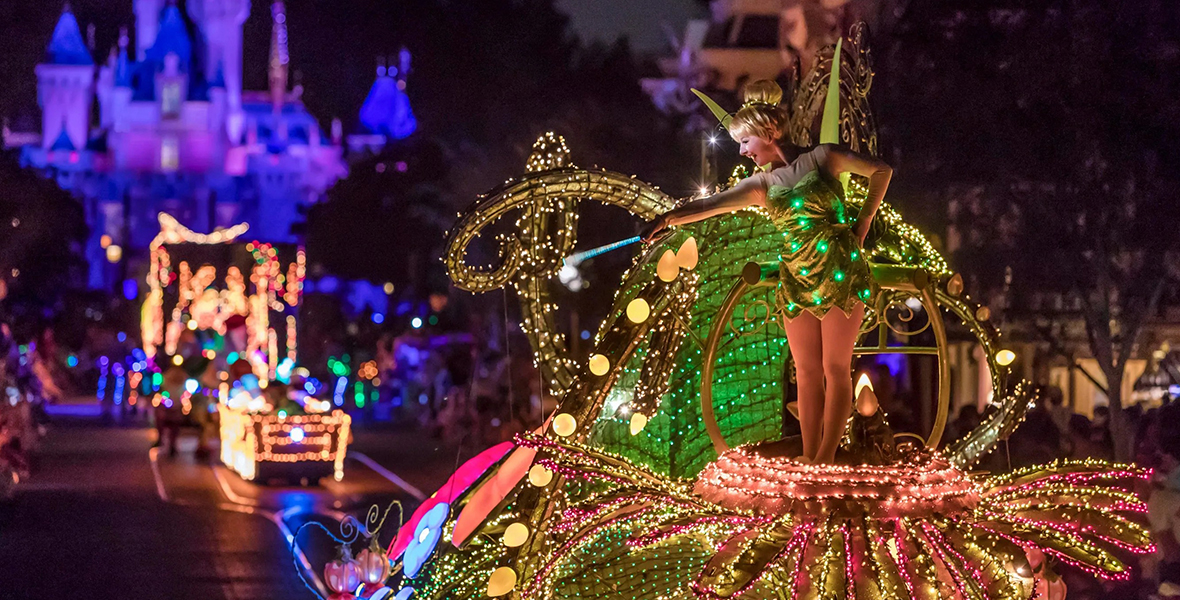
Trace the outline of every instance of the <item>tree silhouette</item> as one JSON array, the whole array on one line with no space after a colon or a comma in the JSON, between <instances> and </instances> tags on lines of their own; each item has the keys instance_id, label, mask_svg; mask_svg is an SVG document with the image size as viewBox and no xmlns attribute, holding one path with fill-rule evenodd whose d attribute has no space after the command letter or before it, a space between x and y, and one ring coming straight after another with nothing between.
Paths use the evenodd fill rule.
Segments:
<instances>
[{"instance_id":1,"label":"tree silhouette","mask_svg":"<svg viewBox=\"0 0 1180 600\"><path fill-rule=\"evenodd\" d=\"M0 314L13 325L18 339L27 339L54 320L62 309L65 294L86 284L86 264L82 254L82 247L88 231L81 205L53 182L30 170L21 169L12 156L4 155L0 157L0 284L7 294L0 293Z\"/></svg>"},{"instance_id":2,"label":"tree silhouette","mask_svg":"<svg viewBox=\"0 0 1180 600\"><path fill-rule=\"evenodd\" d=\"M882 138L900 175L894 193L922 206L931 225L948 225L947 246L954 251L953 264L969 277L969 288L986 292L1005 317L1041 325L1082 318L1090 349L1105 375L1118 459L1129 459L1134 436L1123 413L1120 383L1146 322L1158 317L1162 300L1176 301L1177 263L1180 253L1180 202L1176 201L1180 164L1173 146L1180 132L1180 115L1174 99L1180 90L1180 54L1173 34L1180 25L1180 7L1163 0L1151 0L1114 7L1096 0L1020 3L917 0L908 3L888 34L891 41L881 64Z\"/></svg>"},{"instance_id":3,"label":"tree silhouette","mask_svg":"<svg viewBox=\"0 0 1180 600\"><path fill-rule=\"evenodd\" d=\"M352 3L334 3L327 20L347 19L360 29L342 43L347 47L404 44L414 55L406 90L420 125L412 138L351 166L350 175L329 192L328 201L309 212L308 256L339 275L418 286L436 286L443 231L477 195L522 172L533 142L542 132L553 131L567 138L575 164L633 173L683 194L696 189L693 147L681 139L680 129L657 111L639 85L640 71L626 43L584 45L570 33L565 17L547 0L463 0L384 4L362 8ZM584 207L578 235L582 246L605 244L632 235L633 225L624 214ZM325 77L349 89L372 82L368 64L348 82L342 80L356 65L331 66L340 73L308 73L306 79ZM299 29L297 18L307 18L323 8L314 3L298 17L292 12L292 30ZM308 82L307 104L330 100L315 96ZM378 28L383 32L370 38L366 32ZM493 245L487 259L495 260Z\"/></svg>"}]
</instances>

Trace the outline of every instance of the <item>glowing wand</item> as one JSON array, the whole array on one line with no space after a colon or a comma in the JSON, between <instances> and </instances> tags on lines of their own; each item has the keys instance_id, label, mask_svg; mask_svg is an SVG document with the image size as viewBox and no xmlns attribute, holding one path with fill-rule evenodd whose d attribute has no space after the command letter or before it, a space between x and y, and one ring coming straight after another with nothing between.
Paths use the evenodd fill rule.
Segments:
<instances>
[{"instance_id":1,"label":"glowing wand","mask_svg":"<svg viewBox=\"0 0 1180 600\"><path fill-rule=\"evenodd\" d=\"M633 244L642 240L642 236L636 236L602 246L573 254L562 261L565 266L576 266L586 260L610 251L629 245Z\"/></svg>"}]
</instances>

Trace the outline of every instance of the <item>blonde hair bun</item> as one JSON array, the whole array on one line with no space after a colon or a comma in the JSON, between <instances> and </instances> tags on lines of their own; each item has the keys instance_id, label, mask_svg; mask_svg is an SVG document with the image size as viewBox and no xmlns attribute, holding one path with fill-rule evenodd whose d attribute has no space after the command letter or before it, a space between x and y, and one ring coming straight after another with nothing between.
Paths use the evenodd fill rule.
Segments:
<instances>
[{"instance_id":1,"label":"blonde hair bun","mask_svg":"<svg viewBox=\"0 0 1180 600\"><path fill-rule=\"evenodd\" d=\"M788 113L780 105L783 93L781 88L775 81L763 79L750 82L743 89L743 107L735 113L728 127L730 135L737 141L746 136L753 136L773 141L782 137L788 128Z\"/></svg>"},{"instance_id":2,"label":"blonde hair bun","mask_svg":"<svg viewBox=\"0 0 1180 600\"><path fill-rule=\"evenodd\" d=\"M744 86L743 93L743 106L754 104L767 104L776 106L781 102L783 93L781 87L775 82L771 80L763 79L750 82Z\"/></svg>"}]
</instances>

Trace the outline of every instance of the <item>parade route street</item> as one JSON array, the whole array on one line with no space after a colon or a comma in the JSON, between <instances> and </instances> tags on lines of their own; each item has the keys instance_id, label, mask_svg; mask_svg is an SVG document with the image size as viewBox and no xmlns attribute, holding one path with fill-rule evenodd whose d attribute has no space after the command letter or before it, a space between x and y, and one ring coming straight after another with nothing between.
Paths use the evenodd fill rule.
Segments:
<instances>
[{"instance_id":1,"label":"parade route street","mask_svg":"<svg viewBox=\"0 0 1180 600\"><path fill-rule=\"evenodd\" d=\"M303 531L293 555L286 538L308 520L317 520L333 531L347 514L362 516L370 505L386 506L393 498L403 501L408 514L423 497L418 485L428 489L448 473L430 468L431 460L416 461L406 481L396 474L404 455L376 452L376 460L359 453L348 461L343 482L326 480L319 486L272 487L244 481L216 461L197 462L189 450L196 440L182 438L179 456L171 457L152 448L155 432L142 426L102 426L97 418L56 417L36 454L35 476L20 485L14 498L0 505L0 581L4 581L3 598L17 600L52 597L117 597L127 599L260 600L314 598L300 581L295 562L306 564L303 571L314 586L324 563L333 558L335 550L327 536L313 528ZM384 437L366 433L358 447L388 445ZM395 522L381 538L384 543L395 533Z\"/></svg>"}]
</instances>

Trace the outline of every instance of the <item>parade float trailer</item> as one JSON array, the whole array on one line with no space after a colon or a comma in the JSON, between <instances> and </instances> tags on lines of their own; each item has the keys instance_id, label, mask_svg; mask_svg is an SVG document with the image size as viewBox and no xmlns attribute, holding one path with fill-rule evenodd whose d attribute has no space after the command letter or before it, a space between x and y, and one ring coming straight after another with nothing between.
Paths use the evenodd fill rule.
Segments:
<instances>
[{"instance_id":1,"label":"parade float trailer","mask_svg":"<svg viewBox=\"0 0 1180 600\"><path fill-rule=\"evenodd\" d=\"M222 462L246 480L270 481L275 479L294 481L305 479L312 481L331 476L338 481L343 478L343 468L349 436L351 417L341 410L303 415L287 415L280 413L255 413L239 407L232 407L227 403L219 403L221 454Z\"/></svg>"},{"instance_id":2,"label":"parade float trailer","mask_svg":"<svg viewBox=\"0 0 1180 600\"><path fill-rule=\"evenodd\" d=\"M270 404L262 395L267 381L290 377L297 353L297 319L305 272L304 249L291 245L238 241L248 228L243 224L206 234L193 233L168 214L160 214L161 232L150 245L149 291L142 310L143 349L148 357L203 358L213 363L218 381L203 383L216 399L222 462L247 480L315 480L329 476L342 480L351 419L347 414L310 395L300 398L303 414L291 414ZM237 386L230 376L231 364L245 360L259 385Z\"/></svg>"}]
</instances>

